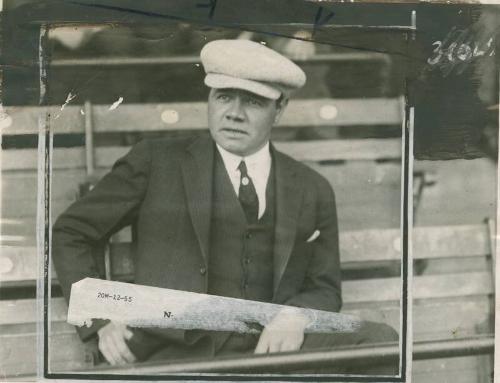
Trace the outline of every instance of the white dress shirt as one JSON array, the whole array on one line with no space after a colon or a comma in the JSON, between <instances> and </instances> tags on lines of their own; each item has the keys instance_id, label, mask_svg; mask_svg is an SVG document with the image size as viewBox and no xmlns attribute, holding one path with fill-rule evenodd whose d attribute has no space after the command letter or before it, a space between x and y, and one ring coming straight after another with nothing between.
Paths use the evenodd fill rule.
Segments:
<instances>
[{"instance_id":1,"label":"white dress shirt","mask_svg":"<svg viewBox=\"0 0 500 383\"><path fill-rule=\"evenodd\" d=\"M266 208L266 189L272 162L268 141L265 146L255 153L246 157L242 157L229 152L217 144L217 148L223 160L225 167L237 196L239 193L241 175L238 168L242 160L245 161L249 177L251 178L255 188L259 203L258 218L260 219L264 213Z\"/></svg>"}]
</instances>

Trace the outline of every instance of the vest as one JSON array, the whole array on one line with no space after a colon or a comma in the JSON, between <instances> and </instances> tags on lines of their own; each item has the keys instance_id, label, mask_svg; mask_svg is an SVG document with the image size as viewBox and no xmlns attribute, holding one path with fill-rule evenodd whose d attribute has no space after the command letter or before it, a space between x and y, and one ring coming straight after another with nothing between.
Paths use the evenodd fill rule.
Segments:
<instances>
[{"instance_id":1,"label":"vest","mask_svg":"<svg viewBox=\"0 0 500 383\"><path fill-rule=\"evenodd\" d=\"M232 185L219 152L216 150L214 165L214 176L211 230L211 239L208 270L208 294L268 302L272 300L273 286L273 259L275 216L275 186L273 165L270 173L266 191L266 209L263 215L256 224L249 225L237 196Z\"/></svg>"}]
</instances>

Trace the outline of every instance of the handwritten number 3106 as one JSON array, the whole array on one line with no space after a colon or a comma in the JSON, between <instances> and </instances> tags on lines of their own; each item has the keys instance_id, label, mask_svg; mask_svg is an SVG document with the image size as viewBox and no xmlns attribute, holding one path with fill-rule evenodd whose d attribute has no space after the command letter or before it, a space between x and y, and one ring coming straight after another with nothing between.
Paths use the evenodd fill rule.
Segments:
<instances>
[{"instance_id":1,"label":"handwritten number 3106","mask_svg":"<svg viewBox=\"0 0 500 383\"><path fill-rule=\"evenodd\" d=\"M436 65L447 61L451 63L457 62L457 58L460 61L465 62L469 61L476 57L483 56L493 56L495 52L492 37L488 41L484 50L479 47L477 43L473 43L474 49L469 44L465 43L460 44L456 42L451 43L448 47L445 46L447 42L435 41L432 45L436 47L433 51L433 56L427 59L428 64L432 65Z\"/></svg>"}]
</instances>

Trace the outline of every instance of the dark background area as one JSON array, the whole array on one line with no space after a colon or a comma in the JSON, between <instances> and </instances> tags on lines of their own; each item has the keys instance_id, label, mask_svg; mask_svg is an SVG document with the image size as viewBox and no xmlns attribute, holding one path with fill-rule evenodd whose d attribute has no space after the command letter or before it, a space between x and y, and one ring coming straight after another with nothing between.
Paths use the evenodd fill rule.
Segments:
<instances>
[{"instance_id":1,"label":"dark background area","mask_svg":"<svg viewBox=\"0 0 500 383\"><path fill-rule=\"evenodd\" d=\"M62 105L70 92L75 95L72 104L83 104L87 99L95 104L110 104L122 95L125 103L181 102L206 99L207 89L203 84L203 68L194 64L134 64L126 59L138 59L186 56L196 57L204 44L211 39L223 36L234 38L244 31L254 31L253 39L279 45L280 36L291 36L300 29L314 30L317 53L362 52L385 52L391 56L390 68L380 62L343 62L323 63L299 62L309 76L308 86L296 98L351 98L394 97L407 92L411 104L416 107L415 154L418 159L442 159L473 158L485 156L496 157L498 98L498 76L496 55L491 55L495 48L499 25L498 6L426 4L362 4L330 3L326 5L302 1L218 1L214 3L199 0L158 2L104 1L5 1L2 38L3 105L39 105L39 29L42 22L56 25L105 26L105 28L89 34L77 48L69 48L55 38L50 38L44 53L48 63L48 90L44 104ZM33 142L29 137L4 137L3 148ZM410 25L413 9L417 16L417 33L388 27ZM427 61L436 58L438 41L442 42L440 60L432 66ZM100 59L124 59L114 65L102 65ZM95 60L82 66L76 62L83 59ZM357 25L388 28L356 28L351 25ZM484 55L473 57L476 51L485 51Z\"/></svg>"}]
</instances>

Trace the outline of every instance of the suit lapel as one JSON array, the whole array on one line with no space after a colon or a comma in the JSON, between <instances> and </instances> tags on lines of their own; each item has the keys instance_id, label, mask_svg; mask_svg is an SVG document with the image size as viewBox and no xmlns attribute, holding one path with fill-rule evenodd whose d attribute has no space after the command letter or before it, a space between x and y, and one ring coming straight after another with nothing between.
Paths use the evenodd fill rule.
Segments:
<instances>
[{"instance_id":1,"label":"suit lapel","mask_svg":"<svg viewBox=\"0 0 500 383\"><path fill-rule=\"evenodd\" d=\"M213 141L208 137L200 137L189 146L185 157L181 164L183 176L183 180L186 192L188 208L201 251L206 263L208 262L209 245L210 225L212 202L213 170L214 152Z\"/></svg>"},{"instance_id":2,"label":"suit lapel","mask_svg":"<svg viewBox=\"0 0 500 383\"><path fill-rule=\"evenodd\" d=\"M297 177L295 164L287 157L273 148L272 150L275 163L276 191L276 214L275 233L274 256L274 296L275 296L282 278L294 245L297 229L299 212L301 207L303 189L301 184Z\"/></svg>"},{"instance_id":3,"label":"suit lapel","mask_svg":"<svg viewBox=\"0 0 500 383\"><path fill-rule=\"evenodd\" d=\"M213 176L214 148L213 141L208 137L202 137L193 142L187 149L187 153L181 164L184 185L186 192L188 208L203 257L207 263L208 261L211 213L213 194L212 196ZM287 157L271 147L275 169L276 209L273 280L274 291L275 295L292 251L297 230L298 218L301 206L303 189L297 177L295 164Z\"/></svg>"}]
</instances>

